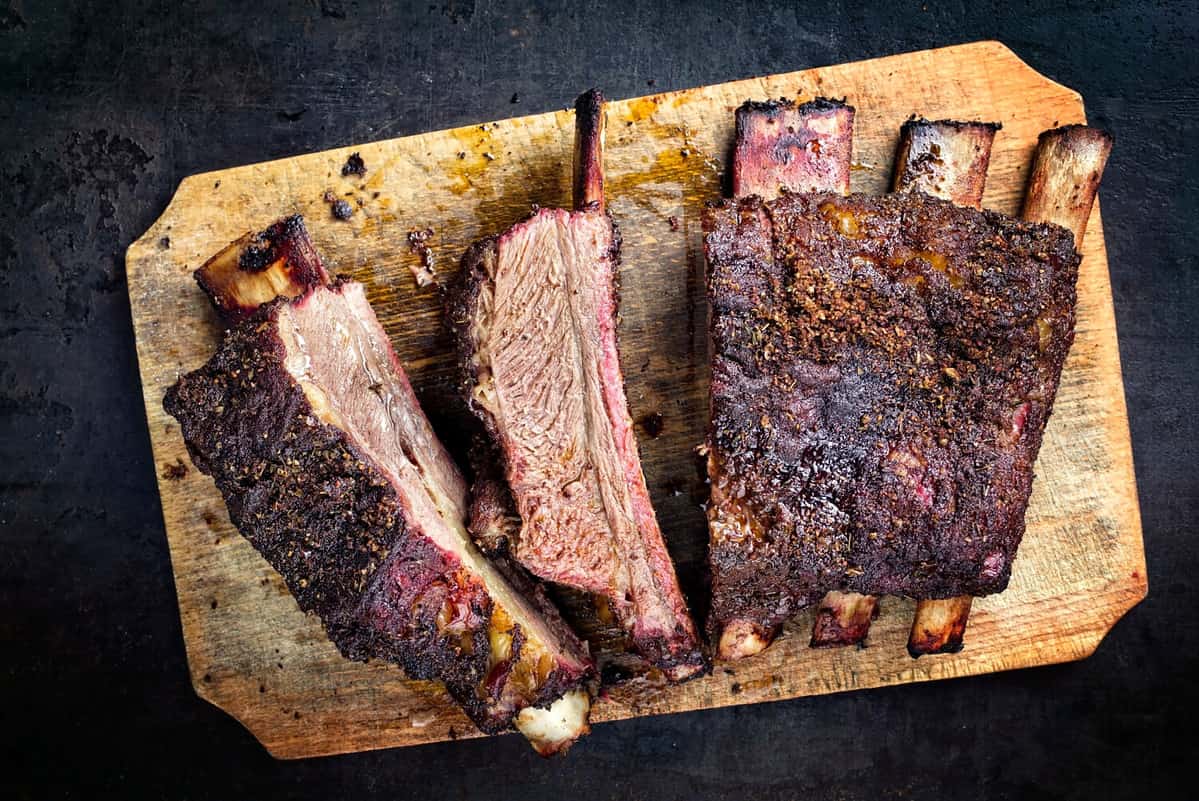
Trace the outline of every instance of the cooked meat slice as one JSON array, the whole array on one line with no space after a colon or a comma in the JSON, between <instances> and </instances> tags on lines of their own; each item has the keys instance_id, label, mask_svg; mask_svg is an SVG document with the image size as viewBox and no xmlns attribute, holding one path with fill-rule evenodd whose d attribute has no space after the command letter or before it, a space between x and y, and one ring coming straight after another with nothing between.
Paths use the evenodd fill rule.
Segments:
<instances>
[{"instance_id":1,"label":"cooked meat slice","mask_svg":"<svg viewBox=\"0 0 1199 801\"><path fill-rule=\"evenodd\" d=\"M178 419L195 465L215 479L236 526L281 574L302 609L319 615L331 639L349 659L385 659L400 664L412 678L440 679L481 729L490 733L516 725L543 754L561 750L587 730L588 685L595 673L591 658L539 589L517 572L484 559L466 534L466 483L429 424L359 283L318 285L294 300L278 299L227 332L218 352L204 367L181 378L168 392L163 407Z\"/></svg>"},{"instance_id":2,"label":"cooked meat slice","mask_svg":"<svg viewBox=\"0 0 1199 801\"><path fill-rule=\"evenodd\" d=\"M498 554L507 555L511 554L511 545L518 540L521 522L501 467L501 459L489 442L477 441L470 455L475 476L470 489L470 511L468 521L468 531L482 551L490 555Z\"/></svg>"},{"instance_id":3,"label":"cooked meat slice","mask_svg":"<svg viewBox=\"0 0 1199 801\"><path fill-rule=\"evenodd\" d=\"M505 233L473 245L464 257L460 283L451 300L450 319L455 328L465 369L469 404L483 421L503 462L503 471L521 522L518 534L506 536L515 559L539 577L604 597L628 633L634 650L671 679L680 680L705 669L706 663L651 505L628 412L616 342L619 239L611 219L601 208L603 178L599 165L602 104L596 92L579 98L576 182L578 210L542 209Z\"/></svg>"},{"instance_id":4,"label":"cooked meat slice","mask_svg":"<svg viewBox=\"0 0 1199 801\"><path fill-rule=\"evenodd\" d=\"M962 208L915 193L875 198L826 194L785 195L774 201L739 199L711 209L705 221L713 350L711 451L715 467L712 494L713 635L722 636L726 621L739 621L729 651L745 640L768 640L791 614L835 588L868 595L897 594L933 599L1003 590L1021 535L1035 457L1073 331L1077 254L1067 231Z\"/></svg>"}]
</instances>

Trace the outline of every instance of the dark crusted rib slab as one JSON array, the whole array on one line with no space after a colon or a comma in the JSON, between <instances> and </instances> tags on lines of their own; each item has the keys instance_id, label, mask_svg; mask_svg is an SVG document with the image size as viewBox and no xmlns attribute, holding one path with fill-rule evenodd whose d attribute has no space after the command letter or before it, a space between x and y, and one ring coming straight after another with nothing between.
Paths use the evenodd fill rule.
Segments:
<instances>
[{"instance_id":1,"label":"dark crusted rib slab","mask_svg":"<svg viewBox=\"0 0 1199 801\"><path fill-rule=\"evenodd\" d=\"M586 729L587 683L595 673L589 655L536 586L482 558L465 532L466 483L433 433L359 284L342 283L316 287L293 301L277 300L229 331L213 359L169 389L163 407L178 419L195 465L215 479L235 524L282 576L302 609L319 615L332 641L350 659L380 658L397 663L413 678L440 679L481 729L492 733L516 724L543 753L563 749Z\"/></svg>"},{"instance_id":2,"label":"dark crusted rib slab","mask_svg":"<svg viewBox=\"0 0 1199 801\"><path fill-rule=\"evenodd\" d=\"M1064 229L961 208L917 194L874 198L817 194L728 202L709 211L705 222L713 348L713 419L710 442L718 479L712 487L713 635L720 636L725 620L752 620L766 639L792 614L830 589L931 598L986 594L1004 589L1021 535L1035 456L1073 333L1074 286L1078 257Z\"/></svg>"}]
</instances>

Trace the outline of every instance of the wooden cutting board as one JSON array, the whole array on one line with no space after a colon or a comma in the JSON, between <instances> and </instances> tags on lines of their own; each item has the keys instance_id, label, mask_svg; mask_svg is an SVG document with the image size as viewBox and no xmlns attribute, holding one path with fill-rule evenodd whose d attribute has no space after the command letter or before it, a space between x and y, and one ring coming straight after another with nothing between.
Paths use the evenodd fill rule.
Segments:
<instances>
[{"instance_id":1,"label":"wooden cutting board","mask_svg":"<svg viewBox=\"0 0 1199 801\"><path fill-rule=\"evenodd\" d=\"M350 147L188 177L154 226L127 250L128 281L145 401L192 680L198 694L237 718L277 757L296 758L478 735L435 683L408 681L390 664L355 664L340 657L315 618L303 616L273 569L234 530L212 481L191 467L177 425L160 408L166 387L210 357L220 335L216 317L190 275L207 257L238 236L287 214L302 213L328 265L363 282L433 422L452 449L461 447L467 429L436 288L413 280L421 259L408 245L408 232L431 228L430 253L440 279L450 279L467 244L508 227L536 205L569 204L573 115L561 111ZM1015 214L1036 138L1043 129L1086 120L1080 95L1036 73L999 42L982 42L609 103L607 143L608 203L623 235L621 346L631 408L654 503L693 608L704 613L705 488L692 450L703 438L707 415L706 321L700 219L703 202L720 197L736 107L747 98L844 96L856 107L854 191L886 192L899 125L910 115L1000 121L984 206ZM864 649L811 650L807 646L812 614L799 617L766 653L677 688L638 679L613 688L595 706L593 720L603 721L982 673L1084 658L1148 589L1103 230L1097 203L1090 221L1079 280L1077 334L1041 453L1025 538L1008 591L976 602L962 653L912 660L904 648L915 603L888 597ZM350 201L355 213L347 223L332 219L325 192ZM340 175L350 153L359 151L368 169L364 177Z\"/></svg>"}]
</instances>

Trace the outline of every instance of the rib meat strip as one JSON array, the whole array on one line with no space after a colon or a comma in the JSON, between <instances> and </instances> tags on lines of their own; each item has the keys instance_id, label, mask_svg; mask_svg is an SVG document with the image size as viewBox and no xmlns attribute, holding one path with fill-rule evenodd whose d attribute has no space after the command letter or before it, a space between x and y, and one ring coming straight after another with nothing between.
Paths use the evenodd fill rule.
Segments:
<instances>
[{"instance_id":1,"label":"rib meat strip","mask_svg":"<svg viewBox=\"0 0 1199 801\"><path fill-rule=\"evenodd\" d=\"M964 206L980 209L995 135L1001 126L997 123L912 119L902 125L894 175L894 192L917 191ZM946 599L922 599L918 601L908 644L908 651L913 657L934 653L951 653L960 650L973 599L969 595Z\"/></svg>"}]
</instances>

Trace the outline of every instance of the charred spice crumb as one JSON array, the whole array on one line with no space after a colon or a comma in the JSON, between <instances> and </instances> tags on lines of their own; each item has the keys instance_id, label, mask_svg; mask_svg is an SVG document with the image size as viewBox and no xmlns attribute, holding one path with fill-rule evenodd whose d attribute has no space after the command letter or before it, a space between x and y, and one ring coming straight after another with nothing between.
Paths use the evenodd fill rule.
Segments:
<instances>
[{"instance_id":1,"label":"charred spice crumb","mask_svg":"<svg viewBox=\"0 0 1199 801\"><path fill-rule=\"evenodd\" d=\"M359 152L353 152L347 159L341 168L342 177L351 175L362 176L366 175L367 169L365 163Z\"/></svg>"},{"instance_id":2,"label":"charred spice crumb","mask_svg":"<svg viewBox=\"0 0 1199 801\"><path fill-rule=\"evenodd\" d=\"M346 220L350 219L353 213L353 208L346 200L337 200L331 207L333 217L339 220Z\"/></svg>"}]
</instances>

